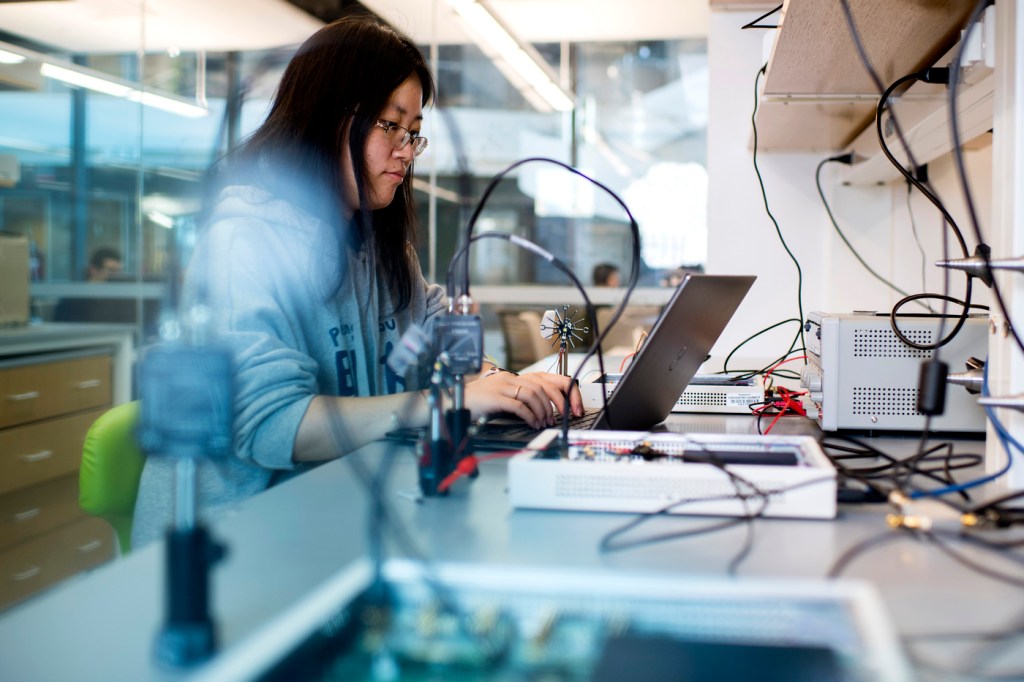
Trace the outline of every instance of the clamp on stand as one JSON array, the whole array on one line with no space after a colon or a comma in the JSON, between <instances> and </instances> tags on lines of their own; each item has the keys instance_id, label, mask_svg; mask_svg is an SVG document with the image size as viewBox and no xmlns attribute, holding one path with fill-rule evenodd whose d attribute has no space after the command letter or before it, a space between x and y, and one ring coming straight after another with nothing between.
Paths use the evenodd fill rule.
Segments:
<instances>
[{"instance_id":1,"label":"clamp on stand","mask_svg":"<svg viewBox=\"0 0 1024 682\"><path fill-rule=\"evenodd\" d=\"M422 494L427 497L447 494L438 488L440 483L451 471L453 466L450 442L445 436L443 407L444 363L440 356L435 362L430 381L430 387L428 395L429 426L426 438L418 443L418 464L419 482Z\"/></svg>"},{"instance_id":2,"label":"clamp on stand","mask_svg":"<svg viewBox=\"0 0 1024 682\"><path fill-rule=\"evenodd\" d=\"M205 527L195 521L195 459L183 458L177 462L176 480L177 488L176 523L166 534L166 552L165 559L166 585L165 600L167 619L156 641L155 656L160 663L173 668L187 667L206 660L213 654L217 646L215 627L209 612L209 569L226 555L225 546L212 539Z\"/></svg>"},{"instance_id":3,"label":"clamp on stand","mask_svg":"<svg viewBox=\"0 0 1024 682\"><path fill-rule=\"evenodd\" d=\"M442 353L435 362L431 378L431 386L428 394L429 426L426 437L418 443L419 481L422 494L426 497L447 495L447 491L439 486L452 473L459 462L471 453L467 443L472 412L464 404L464 376L460 374L450 374L446 371L450 363L447 353ZM455 405L447 410L443 409L444 388L450 376ZM474 478L480 474L475 468L469 476Z\"/></svg>"},{"instance_id":4,"label":"clamp on stand","mask_svg":"<svg viewBox=\"0 0 1024 682\"><path fill-rule=\"evenodd\" d=\"M430 410L429 438L420 445L420 485L424 496L448 494L437 487L471 451L468 445L472 412L465 406L465 375L479 373L482 363L482 323L479 316L471 313L473 302L467 294L459 298L455 313L435 319L433 346L437 353L431 378L431 387L428 403ZM446 384L450 380L453 396L453 407L446 412L442 410L442 389ZM472 478L479 474L474 468Z\"/></svg>"},{"instance_id":5,"label":"clamp on stand","mask_svg":"<svg viewBox=\"0 0 1024 682\"><path fill-rule=\"evenodd\" d=\"M176 459L176 478L175 523L166 534L165 577L166 622L157 637L154 653L158 663L170 668L185 668L210 659L217 647L216 629L209 611L209 571L214 564L225 556L225 547L212 538L196 517L196 481L197 459L207 456L227 455L232 445L231 419L233 411L233 372L230 354L210 347L168 345L151 350L146 356L140 369L140 420L138 436L140 446L149 456L168 456Z\"/></svg>"},{"instance_id":6,"label":"clamp on stand","mask_svg":"<svg viewBox=\"0 0 1024 682\"><path fill-rule=\"evenodd\" d=\"M463 458L472 453L469 440L469 429L471 422L471 411L465 407L465 377L461 374L453 375L453 407L446 411L446 423L452 439L453 449L453 466L458 464ZM479 471L474 467L469 477L475 478L479 475Z\"/></svg>"}]
</instances>

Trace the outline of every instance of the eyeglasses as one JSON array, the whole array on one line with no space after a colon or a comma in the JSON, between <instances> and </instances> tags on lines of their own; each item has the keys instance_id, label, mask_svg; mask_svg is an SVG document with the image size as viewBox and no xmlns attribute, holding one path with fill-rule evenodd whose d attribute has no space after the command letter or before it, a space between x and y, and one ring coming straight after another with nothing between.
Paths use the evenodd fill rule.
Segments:
<instances>
[{"instance_id":1,"label":"eyeglasses","mask_svg":"<svg viewBox=\"0 0 1024 682\"><path fill-rule=\"evenodd\" d=\"M382 120L377 120L374 125L384 130L392 145L395 150L402 150L411 142L413 145L414 156L418 157L426 148L428 144L428 139L393 122ZM397 130L402 131L402 135L398 136L393 134Z\"/></svg>"}]
</instances>

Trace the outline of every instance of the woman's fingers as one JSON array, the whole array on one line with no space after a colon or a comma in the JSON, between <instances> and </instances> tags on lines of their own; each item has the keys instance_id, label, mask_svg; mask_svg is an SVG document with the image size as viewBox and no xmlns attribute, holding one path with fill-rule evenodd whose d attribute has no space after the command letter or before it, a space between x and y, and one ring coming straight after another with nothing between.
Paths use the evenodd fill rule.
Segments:
<instances>
[{"instance_id":1,"label":"woman's fingers","mask_svg":"<svg viewBox=\"0 0 1024 682\"><path fill-rule=\"evenodd\" d=\"M541 373L533 373L518 377L520 386L519 399L530 408L531 412L545 424L552 425L557 423L556 413L560 413L565 409L566 391L570 395L569 407L571 416L581 416L583 412L582 398L578 388L572 383L570 378L560 375Z\"/></svg>"},{"instance_id":2,"label":"woman's fingers","mask_svg":"<svg viewBox=\"0 0 1024 682\"><path fill-rule=\"evenodd\" d=\"M554 410L543 384L526 376L521 376L519 385L521 388L518 399L527 406L540 423L540 426L554 424Z\"/></svg>"},{"instance_id":3,"label":"woman's fingers","mask_svg":"<svg viewBox=\"0 0 1024 682\"><path fill-rule=\"evenodd\" d=\"M582 400L578 387L572 384L568 377L545 373L533 373L518 375L503 372L484 377L467 385L467 398L472 398L471 410L478 413L505 412L515 414L535 428L554 425L557 421L554 412L564 410L566 391L570 396L570 410L575 417L583 413Z\"/></svg>"},{"instance_id":4,"label":"woman's fingers","mask_svg":"<svg viewBox=\"0 0 1024 682\"><path fill-rule=\"evenodd\" d=\"M547 398L554 405L556 410L560 413L565 409L566 395L568 391L570 399L569 403L570 415L579 417L583 414L582 398L578 386L572 383L569 377L553 374L539 375L542 379Z\"/></svg>"}]
</instances>

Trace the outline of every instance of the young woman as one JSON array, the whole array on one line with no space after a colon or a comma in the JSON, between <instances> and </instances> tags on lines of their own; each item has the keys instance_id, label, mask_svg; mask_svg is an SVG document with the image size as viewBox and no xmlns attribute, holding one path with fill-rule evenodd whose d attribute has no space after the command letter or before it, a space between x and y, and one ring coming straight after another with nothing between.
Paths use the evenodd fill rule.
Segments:
<instances>
[{"instance_id":1,"label":"young woman","mask_svg":"<svg viewBox=\"0 0 1024 682\"><path fill-rule=\"evenodd\" d=\"M413 160L428 146L421 134L422 110L434 94L434 81L422 55L408 38L366 17L342 19L322 28L302 45L286 69L266 122L237 150L219 165L220 188L187 272L183 308L208 318L211 335L231 349L235 360L235 456L199 461L197 497L203 519L316 462L334 458L379 438L397 425L426 424L428 416L423 390L428 386L428 370L415 367L402 377L389 370L385 360L406 329L414 324L422 326L448 309L442 288L425 283L416 255L412 183ZM466 385L465 400L474 417L494 412L515 413L536 427L554 424L552 401L561 404L570 379L558 375L491 372ZM173 517L174 461L152 456L145 465L134 521L133 542L138 546L161 535ZM582 414L582 399L574 387L570 399L574 414Z\"/></svg>"}]
</instances>

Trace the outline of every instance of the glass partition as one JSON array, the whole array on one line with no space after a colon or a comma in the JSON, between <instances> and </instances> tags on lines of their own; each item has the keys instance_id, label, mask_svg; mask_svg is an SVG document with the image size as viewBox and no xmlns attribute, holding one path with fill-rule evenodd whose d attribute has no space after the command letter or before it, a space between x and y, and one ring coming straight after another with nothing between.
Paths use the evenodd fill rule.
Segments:
<instances>
[{"instance_id":1,"label":"glass partition","mask_svg":"<svg viewBox=\"0 0 1024 682\"><path fill-rule=\"evenodd\" d=\"M294 48L253 51L148 51L140 21L137 50L116 54L77 54L58 51L11 33L0 33L0 167L0 214L0 231L27 235L31 241L33 315L39 320L76 319L133 322L144 341L156 334L156 314L176 249L188 249L202 197L204 171L227 147L253 130L262 120L280 74ZM641 285L658 286L680 267L700 269L705 259L707 76L706 41L680 40L546 44L533 46L574 92L575 108L568 112L539 112L510 84L486 55L473 45L422 45L436 67L440 94L423 127L432 144L418 161L417 196L422 228L419 250L428 277L441 282L472 210L493 175L528 157L549 157L571 165L607 186L625 201L640 225L644 246ZM531 162L508 174L490 198L476 230L510 231L537 243L566 262L586 285L596 264L609 262L625 271L631 259L628 220L620 206L598 188L549 163ZM507 289L510 302L529 285L569 285L565 277L549 264L497 240L483 240L472 252L472 283ZM96 255L116 256L116 263L89 263Z\"/></svg>"}]
</instances>

